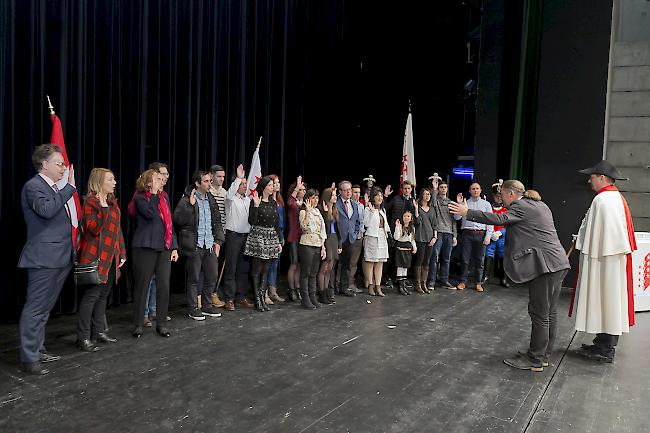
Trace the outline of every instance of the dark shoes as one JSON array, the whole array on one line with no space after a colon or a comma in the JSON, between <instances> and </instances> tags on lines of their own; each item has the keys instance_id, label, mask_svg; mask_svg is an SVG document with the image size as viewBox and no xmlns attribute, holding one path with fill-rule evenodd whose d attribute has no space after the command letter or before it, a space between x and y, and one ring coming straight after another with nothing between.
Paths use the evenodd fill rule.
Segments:
<instances>
[{"instance_id":1,"label":"dark shoes","mask_svg":"<svg viewBox=\"0 0 650 433\"><path fill-rule=\"evenodd\" d=\"M201 321L205 320L205 316L199 308L190 308L188 315L189 317L190 318L197 321Z\"/></svg>"},{"instance_id":2,"label":"dark shoes","mask_svg":"<svg viewBox=\"0 0 650 433\"><path fill-rule=\"evenodd\" d=\"M522 370L529 370L533 372L543 372L543 364L536 365L527 357L521 357L506 359L503 362L507 365L514 368Z\"/></svg>"},{"instance_id":3,"label":"dark shoes","mask_svg":"<svg viewBox=\"0 0 650 433\"><path fill-rule=\"evenodd\" d=\"M204 305L201 309L201 311L204 316L215 317L221 317L221 312L219 312L217 307L213 304L207 304L209 305Z\"/></svg>"},{"instance_id":4,"label":"dark shoes","mask_svg":"<svg viewBox=\"0 0 650 433\"><path fill-rule=\"evenodd\" d=\"M227 300L225 303L224 309L227 311L235 311L235 305L233 300Z\"/></svg>"},{"instance_id":5,"label":"dark shoes","mask_svg":"<svg viewBox=\"0 0 650 433\"><path fill-rule=\"evenodd\" d=\"M22 371L28 374L33 375L44 375L49 373L49 370L43 367L41 361L30 363L22 363L21 366Z\"/></svg>"},{"instance_id":6,"label":"dark shoes","mask_svg":"<svg viewBox=\"0 0 650 433\"><path fill-rule=\"evenodd\" d=\"M355 297L356 295L356 293L349 289L344 289L346 290L341 289L340 291L339 289L339 294L349 297Z\"/></svg>"},{"instance_id":7,"label":"dark shoes","mask_svg":"<svg viewBox=\"0 0 650 433\"><path fill-rule=\"evenodd\" d=\"M238 300L235 302L236 306L246 308L253 308L254 306L254 304L250 302L247 298L242 298L244 299Z\"/></svg>"},{"instance_id":8,"label":"dark shoes","mask_svg":"<svg viewBox=\"0 0 650 433\"><path fill-rule=\"evenodd\" d=\"M615 352L613 351L611 355L607 355L603 354L599 348L594 345L589 345L583 344L581 348L576 351L579 355L585 358L596 362L611 363L613 362Z\"/></svg>"},{"instance_id":9,"label":"dark shoes","mask_svg":"<svg viewBox=\"0 0 650 433\"><path fill-rule=\"evenodd\" d=\"M548 367L549 365L549 355L545 355L543 359L542 366L544 367ZM527 352L525 351L518 351L518 356L523 358L527 358Z\"/></svg>"},{"instance_id":10,"label":"dark shoes","mask_svg":"<svg viewBox=\"0 0 650 433\"><path fill-rule=\"evenodd\" d=\"M95 352L99 350L99 347L91 342L90 340L86 339L82 340L77 340L76 345L81 351L88 352Z\"/></svg>"},{"instance_id":11,"label":"dark shoes","mask_svg":"<svg viewBox=\"0 0 650 433\"><path fill-rule=\"evenodd\" d=\"M139 338L142 336L143 332L143 331L142 327L136 327L132 332L132 336L135 338Z\"/></svg>"},{"instance_id":12,"label":"dark shoes","mask_svg":"<svg viewBox=\"0 0 650 433\"><path fill-rule=\"evenodd\" d=\"M105 333L98 333L96 337L96 341L103 343L116 343L118 340L109 336Z\"/></svg>"},{"instance_id":13,"label":"dark shoes","mask_svg":"<svg viewBox=\"0 0 650 433\"><path fill-rule=\"evenodd\" d=\"M157 328L156 332L161 336L167 338L168 338L172 335L171 334L167 328Z\"/></svg>"},{"instance_id":14,"label":"dark shoes","mask_svg":"<svg viewBox=\"0 0 650 433\"><path fill-rule=\"evenodd\" d=\"M61 356L56 355L52 355L41 351L40 356L40 362L43 363L53 362L57 361L61 359Z\"/></svg>"}]
</instances>

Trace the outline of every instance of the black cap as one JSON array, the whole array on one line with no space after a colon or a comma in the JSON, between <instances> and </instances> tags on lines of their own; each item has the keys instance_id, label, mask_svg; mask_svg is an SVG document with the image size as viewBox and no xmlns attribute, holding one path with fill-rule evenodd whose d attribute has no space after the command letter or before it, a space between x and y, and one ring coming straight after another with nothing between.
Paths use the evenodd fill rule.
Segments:
<instances>
[{"instance_id":1,"label":"black cap","mask_svg":"<svg viewBox=\"0 0 650 433\"><path fill-rule=\"evenodd\" d=\"M598 163L592 167L581 170L579 170L579 173L590 175L593 174L600 175L604 175L611 178L615 180L629 180L629 178L623 178L619 170L612 164L605 160L603 160Z\"/></svg>"}]
</instances>

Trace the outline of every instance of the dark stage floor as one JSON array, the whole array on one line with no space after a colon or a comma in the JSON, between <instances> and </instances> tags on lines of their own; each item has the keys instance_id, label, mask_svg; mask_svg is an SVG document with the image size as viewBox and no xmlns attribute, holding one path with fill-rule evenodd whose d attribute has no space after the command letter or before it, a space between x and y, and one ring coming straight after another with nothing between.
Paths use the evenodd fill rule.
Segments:
<instances>
[{"instance_id":1,"label":"dark stage floor","mask_svg":"<svg viewBox=\"0 0 650 433\"><path fill-rule=\"evenodd\" d=\"M149 328L139 341L128 335L129 306L108 310L112 332L120 341L93 354L83 353L73 347L74 316L53 318L48 327L48 349L64 358L48 366L52 373L42 377L29 377L19 372L16 326L0 326L0 432L13 432L401 432L645 432L650 376L647 365L650 358L650 314L640 314L633 333L621 339L615 364L591 364L569 352L592 338L575 334L565 313L569 295L563 293L558 343L549 367L542 373L518 371L503 365L502 359L525 347L530 333L526 289L489 287L486 292L437 290L431 295L400 296L392 293L383 299L362 295L352 299L337 297L338 304L312 312L287 304L263 314L250 310L224 311L221 318L197 322L188 319L179 308L172 310L171 339L163 339Z\"/></svg>"}]
</instances>

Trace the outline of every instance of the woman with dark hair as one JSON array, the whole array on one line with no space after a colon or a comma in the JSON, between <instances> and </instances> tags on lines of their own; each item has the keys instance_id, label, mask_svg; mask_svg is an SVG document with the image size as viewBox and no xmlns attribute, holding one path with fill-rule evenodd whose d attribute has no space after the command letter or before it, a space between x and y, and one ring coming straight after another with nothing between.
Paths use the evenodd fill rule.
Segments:
<instances>
[{"instance_id":1,"label":"woman with dark hair","mask_svg":"<svg viewBox=\"0 0 650 433\"><path fill-rule=\"evenodd\" d=\"M246 242L244 254L252 257L251 275L255 292L255 307L262 312L271 310L265 301L268 273L272 260L278 258L282 250L280 225L276 202L273 198L274 186L271 177L265 176L259 182L251 200L248 221L251 226ZM261 195L257 191L261 191Z\"/></svg>"},{"instance_id":2,"label":"woman with dark hair","mask_svg":"<svg viewBox=\"0 0 650 433\"><path fill-rule=\"evenodd\" d=\"M301 302L303 306L308 309L314 309L318 308L318 302L316 298L317 284L317 277L321 261L326 258L326 247L325 245L327 237L325 223L322 216L317 207L319 200L318 190L311 189L305 193L305 200L304 207L299 214L300 227L302 231L299 247L299 254L301 265L301 292L302 297Z\"/></svg>"},{"instance_id":3,"label":"woman with dark hair","mask_svg":"<svg viewBox=\"0 0 650 433\"><path fill-rule=\"evenodd\" d=\"M433 248L437 240L437 230L436 232L437 220L435 210L431 206L432 199L431 190L424 188L419 192L418 203L418 216L415 226L415 238L417 249L415 263L413 267L416 283L415 291L418 293L425 293L429 294L433 291L427 287L427 278L429 270L429 263L433 252Z\"/></svg>"},{"instance_id":4,"label":"woman with dark hair","mask_svg":"<svg viewBox=\"0 0 650 433\"><path fill-rule=\"evenodd\" d=\"M365 233L364 234L364 256L363 267L365 282L369 295L374 296L385 296L381 289L381 282L384 263L389 259L389 252L388 239L391 234L390 227L386 213L383 206L384 195L380 188L373 188L364 198L365 203L364 218Z\"/></svg>"},{"instance_id":5,"label":"woman with dark hair","mask_svg":"<svg viewBox=\"0 0 650 433\"><path fill-rule=\"evenodd\" d=\"M144 314L144 306L151 277L156 276L157 291L156 295L157 314L159 318L166 318L168 311L171 263L178 260L178 245L172 222L172 214L170 204L166 195L161 193L163 177L158 171L151 169L142 173L136 182L137 192L133 200L135 209L136 224L131 244L132 248L134 281L134 327L132 333L133 337L140 338L143 332ZM171 333L166 328L164 320L160 319L157 323L156 330L158 334L164 337L170 337Z\"/></svg>"},{"instance_id":6,"label":"woman with dark hair","mask_svg":"<svg viewBox=\"0 0 650 433\"><path fill-rule=\"evenodd\" d=\"M289 188L286 208L288 225L288 231L286 240L289 251L289 260L290 264L287 275L288 285L288 296L291 301L298 302L302 299L299 290L300 287L301 273L299 261L299 242L301 235L301 230L299 220L299 213L302 206L307 186L302 180L302 176L298 176L295 182L291 184Z\"/></svg>"},{"instance_id":7,"label":"woman with dark hair","mask_svg":"<svg viewBox=\"0 0 650 433\"><path fill-rule=\"evenodd\" d=\"M280 178L274 174L268 175L273 181L273 187L274 187L272 196L276 203L279 220L280 234L280 242L283 246L285 243L284 235L285 221L285 212L284 214L285 203L280 191L281 187ZM278 295L277 290L278 271L280 258L272 259L268 274L268 282L269 288L265 298L265 303L272 305L276 302L281 303L286 301Z\"/></svg>"},{"instance_id":8,"label":"woman with dark hair","mask_svg":"<svg viewBox=\"0 0 650 433\"><path fill-rule=\"evenodd\" d=\"M342 249L338 228L338 210L336 204L337 199L336 192L336 186L332 183L332 187L324 190L322 194L318 207L323 218L326 229L327 238L325 243L326 251L326 257L321 263L318 276L319 290L319 298L322 304L331 304L335 303L333 290L328 288L333 267L333 265ZM319 307L317 302L315 307Z\"/></svg>"},{"instance_id":9,"label":"woman with dark hair","mask_svg":"<svg viewBox=\"0 0 650 433\"><path fill-rule=\"evenodd\" d=\"M99 284L86 286L77 313L77 346L81 351L94 352L100 348L93 342L112 343L118 341L105 333L106 324L105 319L106 306L108 295L114 283L120 277L120 269L126 261L126 254L123 234L120 224L121 213L114 194L116 183L115 176L110 170L103 168L93 168L90 174L88 182L88 193L83 204L83 218L82 222L83 232L80 243L79 264L87 264L99 259L98 271L100 280Z\"/></svg>"}]
</instances>

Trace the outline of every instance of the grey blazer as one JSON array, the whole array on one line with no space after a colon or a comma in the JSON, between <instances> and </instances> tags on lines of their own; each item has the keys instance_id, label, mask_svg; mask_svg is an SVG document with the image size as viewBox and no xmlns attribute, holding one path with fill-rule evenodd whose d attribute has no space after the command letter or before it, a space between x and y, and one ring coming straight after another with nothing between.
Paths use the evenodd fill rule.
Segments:
<instances>
[{"instance_id":1,"label":"grey blazer","mask_svg":"<svg viewBox=\"0 0 650 433\"><path fill-rule=\"evenodd\" d=\"M18 268L59 268L67 266L71 262L73 253L71 223L64 204L72 197L76 189L69 184L56 193L40 175L36 175L24 185L21 195L21 204L27 228L27 239L22 251L18 264Z\"/></svg>"},{"instance_id":2,"label":"grey blazer","mask_svg":"<svg viewBox=\"0 0 650 433\"><path fill-rule=\"evenodd\" d=\"M558 238L551 211L545 203L524 198L512 202L506 213L498 214L490 213L473 210L468 211L467 220L488 224L508 226L505 241L504 266L506 274L514 283L524 283L544 274L571 268L565 251Z\"/></svg>"}]
</instances>

